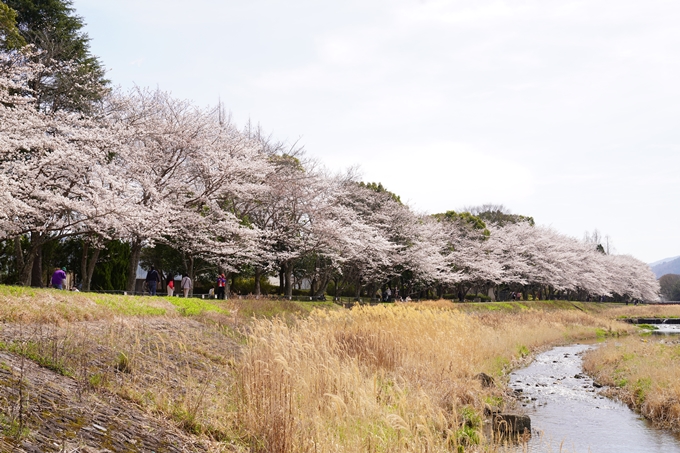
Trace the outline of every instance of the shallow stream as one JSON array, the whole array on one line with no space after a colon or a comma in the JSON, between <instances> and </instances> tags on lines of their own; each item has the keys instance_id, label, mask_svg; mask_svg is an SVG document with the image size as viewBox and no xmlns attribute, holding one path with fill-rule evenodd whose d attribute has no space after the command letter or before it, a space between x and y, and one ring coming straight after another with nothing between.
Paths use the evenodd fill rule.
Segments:
<instances>
[{"instance_id":1,"label":"shallow stream","mask_svg":"<svg viewBox=\"0 0 680 453\"><path fill-rule=\"evenodd\" d=\"M680 334L680 324L666 324L660 323L662 324L654 324L655 330L652 330L651 333L657 335L676 335Z\"/></svg>"},{"instance_id":2,"label":"shallow stream","mask_svg":"<svg viewBox=\"0 0 680 453\"><path fill-rule=\"evenodd\" d=\"M553 349L538 355L530 366L512 373L510 386L517 391L527 415L531 417L532 437L527 445L520 447L517 451L542 452L563 452L622 453L651 452L680 453L680 439L665 431L657 429L621 403L599 395L592 380L582 372L582 356L585 351L596 346L578 344Z\"/></svg>"}]
</instances>

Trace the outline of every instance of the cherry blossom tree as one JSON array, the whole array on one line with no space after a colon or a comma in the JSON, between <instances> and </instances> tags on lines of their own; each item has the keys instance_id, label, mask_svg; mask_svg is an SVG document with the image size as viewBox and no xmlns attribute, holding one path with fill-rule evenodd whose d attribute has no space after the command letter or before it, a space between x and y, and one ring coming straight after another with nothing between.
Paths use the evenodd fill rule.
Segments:
<instances>
[{"instance_id":1,"label":"cherry blossom tree","mask_svg":"<svg viewBox=\"0 0 680 453\"><path fill-rule=\"evenodd\" d=\"M45 82L46 66L28 49L0 52L0 186L5 198L0 210L0 241L13 241L21 283L41 284L41 249L47 241L75 237L83 239L81 270L86 290L104 240L121 238L130 244L131 254L128 272L128 289L133 289L142 247L160 242L182 253L186 271L193 276L196 258L228 273L253 268L256 282L266 273L279 271L284 295L291 297L294 270L312 282L312 295L322 295L332 279L338 292L341 285L352 285L358 298L365 289L373 298L380 287L400 285L407 295L435 289L440 297L454 287L462 301L468 292L503 286L537 297L561 296L582 299L605 296L618 298L657 300L660 288L649 266L630 256L600 253L590 241L582 241L536 225L530 217L517 216L498 206L474 208L474 213L417 214L381 185L358 183L355 173L331 174L294 147L286 147L250 127L240 130L231 123L220 107L204 109L160 91L140 89L107 94L102 104L92 104L86 112L42 100L33 83L38 77Z\"/></svg>"},{"instance_id":2,"label":"cherry blossom tree","mask_svg":"<svg viewBox=\"0 0 680 453\"><path fill-rule=\"evenodd\" d=\"M24 284L40 285L42 272L40 264L41 248L47 241L78 234L93 228L101 228L116 210L118 204L112 201L120 187L110 172L110 150L116 138L97 115L85 116L79 113L63 111L45 111L39 108L38 100L30 85L36 73L42 70L41 64L31 62L32 53L30 49L21 52L0 53L0 164L1 184L10 202L4 206L0 219L3 223L3 238L15 238L18 264L21 268L20 279ZM20 247L21 236L29 236L29 249L24 252Z\"/></svg>"},{"instance_id":3,"label":"cherry blossom tree","mask_svg":"<svg viewBox=\"0 0 680 453\"><path fill-rule=\"evenodd\" d=\"M167 241L185 254L188 274L193 275L193 259L199 257L231 269L239 262L251 257L257 248L257 232L246 226L229 210L230 200L258 192L269 169L269 164L256 142L250 140L224 119L220 110L199 109L189 102L174 99L169 93L138 89L117 96L112 103L116 123L121 133L120 146L114 158L125 179L136 189L128 194L128 203L136 208L138 215L123 219L117 230L120 236L130 241L132 251L129 270L128 289L132 288L142 246L156 240Z\"/></svg>"}]
</instances>

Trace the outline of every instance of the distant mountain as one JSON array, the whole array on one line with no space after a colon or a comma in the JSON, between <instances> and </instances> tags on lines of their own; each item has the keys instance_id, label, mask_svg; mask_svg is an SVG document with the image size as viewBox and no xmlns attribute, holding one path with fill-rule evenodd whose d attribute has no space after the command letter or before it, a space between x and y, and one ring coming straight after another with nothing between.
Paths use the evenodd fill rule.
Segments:
<instances>
[{"instance_id":1,"label":"distant mountain","mask_svg":"<svg viewBox=\"0 0 680 453\"><path fill-rule=\"evenodd\" d=\"M661 260L651 263L649 263L649 266L653 268L655 266L668 262L672 261L678 258L680 258L680 256L675 256L673 257L665 258Z\"/></svg>"},{"instance_id":2,"label":"distant mountain","mask_svg":"<svg viewBox=\"0 0 680 453\"><path fill-rule=\"evenodd\" d=\"M650 264L651 269L655 274L657 278L667 274L680 274L680 257L673 258L669 258L655 263Z\"/></svg>"}]
</instances>

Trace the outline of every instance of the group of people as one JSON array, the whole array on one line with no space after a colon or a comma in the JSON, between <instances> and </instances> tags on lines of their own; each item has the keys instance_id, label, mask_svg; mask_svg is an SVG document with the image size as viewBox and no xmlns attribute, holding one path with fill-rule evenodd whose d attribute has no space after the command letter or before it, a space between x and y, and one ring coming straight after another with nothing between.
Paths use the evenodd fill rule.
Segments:
<instances>
[{"instance_id":1,"label":"group of people","mask_svg":"<svg viewBox=\"0 0 680 453\"><path fill-rule=\"evenodd\" d=\"M225 299L226 279L224 274L220 274L217 279L216 284L217 290L215 293L215 288L210 288L209 293L209 297L215 297L219 299Z\"/></svg>"},{"instance_id":2,"label":"group of people","mask_svg":"<svg viewBox=\"0 0 680 453\"><path fill-rule=\"evenodd\" d=\"M51 287L59 290L66 289L67 280L66 267L55 268L50 281ZM160 276L157 270L152 266L148 272L145 281L149 294L153 296L157 295L157 288L161 280ZM193 286L191 278L184 273L180 283L180 287L183 291L184 297L188 297L189 292ZM173 279L168 279L166 288L168 296L173 296L175 284ZM223 280L218 279L218 295L219 297L221 285L222 298L224 298L224 289L226 281L223 274L219 277ZM69 289L72 291L79 291L75 286Z\"/></svg>"},{"instance_id":3,"label":"group of people","mask_svg":"<svg viewBox=\"0 0 680 453\"><path fill-rule=\"evenodd\" d=\"M148 272L145 280L148 288L149 294L153 296L157 295L157 287L161 280L160 275L152 265ZM180 284L180 287L183 291L184 298L188 297L189 292L193 286L191 278L187 274L183 274ZM167 295L171 297L174 295L174 291L175 285L174 278L169 278L166 285Z\"/></svg>"},{"instance_id":4,"label":"group of people","mask_svg":"<svg viewBox=\"0 0 680 453\"><path fill-rule=\"evenodd\" d=\"M398 288L395 288L394 296L391 289L392 288L388 287L382 291L378 290L376 294L377 298L382 300L383 302L400 301L404 300L399 296L399 292Z\"/></svg>"}]
</instances>

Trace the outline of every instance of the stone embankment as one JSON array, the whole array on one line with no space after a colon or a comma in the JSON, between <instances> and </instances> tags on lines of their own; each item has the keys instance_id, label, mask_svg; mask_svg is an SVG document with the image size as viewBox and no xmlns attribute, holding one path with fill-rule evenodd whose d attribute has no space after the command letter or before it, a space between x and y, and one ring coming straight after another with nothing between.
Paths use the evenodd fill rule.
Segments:
<instances>
[{"instance_id":1,"label":"stone embankment","mask_svg":"<svg viewBox=\"0 0 680 453\"><path fill-rule=\"evenodd\" d=\"M114 395L98 392L83 391L72 378L58 374L17 355L0 351L0 404L7 409L6 422L11 428L0 441L0 451L21 453L26 452L159 452L175 453L209 451L209 446L192 438L167 421L147 414L132 403Z\"/></svg>"}]
</instances>

